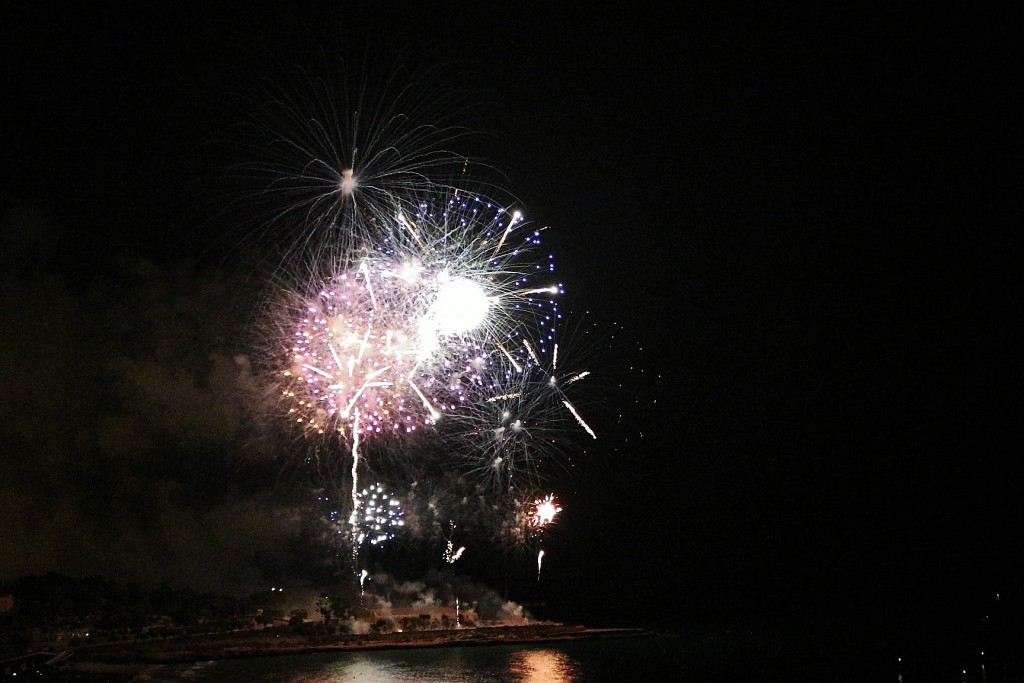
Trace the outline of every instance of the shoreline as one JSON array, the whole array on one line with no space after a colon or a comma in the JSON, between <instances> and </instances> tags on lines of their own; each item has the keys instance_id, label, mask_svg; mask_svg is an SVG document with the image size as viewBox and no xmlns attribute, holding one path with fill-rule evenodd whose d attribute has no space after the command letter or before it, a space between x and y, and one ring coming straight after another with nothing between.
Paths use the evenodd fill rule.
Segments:
<instances>
[{"instance_id":1,"label":"shoreline","mask_svg":"<svg viewBox=\"0 0 1024 683\"><path fill-rule=\"evenodd\" d=\"M653 635L651 631L638 628L596 628L545 622L520 625L500 625L446 630L393 632L385 634L350 634L334 636L305 636L286 634L250 634L227 637L217 635L188 637L170 640L95 645L78 649L62 665L66 671L85 674L109 674L126 676L125 680L132 680L135 675L149 673L168 665L241 658L336 652L416 648L429 648L518 644L524 645L566 641L641 637Z\"/></svg>"}]
</instances>

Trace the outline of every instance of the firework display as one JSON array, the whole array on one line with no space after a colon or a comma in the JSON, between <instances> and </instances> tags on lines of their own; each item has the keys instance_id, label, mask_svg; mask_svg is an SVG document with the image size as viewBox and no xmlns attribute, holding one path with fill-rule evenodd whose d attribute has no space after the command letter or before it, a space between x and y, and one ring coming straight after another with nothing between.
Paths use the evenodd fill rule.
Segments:
<instances>
[{"instance_id":1,"label":"firework display","mask_svg":"<svg viewBox=\"0 0 1024 683\"><path fill-rule=\"evenodd\" d=\"M295 136L277 135L268 150L275 156L259 169L275 176L260 198L286 200L269 223L284 224L292 242L277 250L284 255L287 286L278 290L271 362L288 422L319 444L335 444L336 457L348 460L349 514L332 511L331 524L351 544L353 568L358 576L359 547L387 542L405 522L403 509L385 486L402 490L398 480L360 488L360 476L385 469L369 451L384 443L389 463L427 458L415 436L432 432L441 445L433 450L439 462L426 476L447 481L449 507L430 502L434 515L471 515L504 530L495 535L530 542L561 509L552 495L527 503L546 479L545 462L555 458L560 435L568 428L596 439L596 434L569 397L570 388L590 374L583 368L565 372L558 367L561 283L555 277L553 256L541 250L542 229L531 226L512 201L497 201L469 188L464 173L457 176L442 171L453 158L426 132L440 129L448 142L459 129L415 121L391 105L371 132L357 113L347 116L317 100L321 120L295 117ZM445 563L454 564L464 551L445 538Z\"/></svg>"},{"instance_id":2,"label":"firework display","mask_svg":"<svg viewBox=\"0 0 1024 683\"><path fill-rule=\"evenodd\" d=\"M332 430L351 437L357 412L362 418L360 429L366 434L394 431L407 432L434 424L445 412L458 412L475 388L495 384L495 357L535 321L550 319L556 310L550 298L559 290L558 285L524 286L533 276L528 266L517 265L512 254L525 254L536 241L536 232L517 240L513 233L522 218L479 200L453 197L438 218L424 211L412 219L396 213L392 230L382 235L377 249L352 255L331 256L323 267L329 272L295 297L290 366L282 372L287 381L283 394L294 402L290 409L296 422L322 434Z\"/></svg>"}]
</instances>

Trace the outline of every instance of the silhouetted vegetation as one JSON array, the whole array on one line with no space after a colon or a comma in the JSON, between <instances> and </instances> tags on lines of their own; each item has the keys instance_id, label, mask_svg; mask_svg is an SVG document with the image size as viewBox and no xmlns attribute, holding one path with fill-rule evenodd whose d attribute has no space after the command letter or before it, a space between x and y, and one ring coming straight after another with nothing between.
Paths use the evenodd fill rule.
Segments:
<instances>
[{"instance_id":1,"label":"silhouetted vegetation","mask_svg":"<svg viewBox=\"0 0 1024 683\"><path fill-rule=\"evenodd\" d=\"M80 578L49 573L43 575L23 577L13 582L0 584L0 605L0 659L22 653L32 648L45 646L56 649L121 640L159 638L203 632L225 632L274 623L274 610L269 607L270 598L261 593L245 598L172 588L167 582L151 588L95 576ZM288 622L297 627L309 616L302 610L288 615Z\"/></svg>"}]
</instances>

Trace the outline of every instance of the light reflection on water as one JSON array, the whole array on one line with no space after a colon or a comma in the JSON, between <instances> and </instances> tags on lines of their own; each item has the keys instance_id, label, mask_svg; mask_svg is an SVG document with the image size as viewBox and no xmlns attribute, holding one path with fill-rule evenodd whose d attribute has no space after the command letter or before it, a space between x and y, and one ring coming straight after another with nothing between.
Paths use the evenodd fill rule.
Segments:
<instances>
[{"instance_id":1,"label":"light reflection on water","mask_svg":"<svg viewBox=\"0 0 1024 683\"><path fill-rule=\"evenodd\" d=\"M515 680L521 683L571 683L576 680L575 675L576 665L565 652L554 650L545 649L543 650L526 650L513 653L512 660L509 667L510 672L516 676Z\"/></svg>"},{"instance_id":2,"label":"light reflection on water","mask_svg":"<svg viewBox=\"0 0 1024 683\"><path fill-rule=\"evenodd\" d=\"M333 683L343 681L359 681L369 683L399 683L438 680L467 683L489 680L514 681L518 683L573 683L572 662L566 653L550 650L527 650L510 653L508 657L503 659L473 657L484 652L457 650L444 662L443 670L424 670L415 657L382 658L379 654L357 656L348 661L338 662L308 677L289 679L288 683Z\"/></svg>"}]
</instances>

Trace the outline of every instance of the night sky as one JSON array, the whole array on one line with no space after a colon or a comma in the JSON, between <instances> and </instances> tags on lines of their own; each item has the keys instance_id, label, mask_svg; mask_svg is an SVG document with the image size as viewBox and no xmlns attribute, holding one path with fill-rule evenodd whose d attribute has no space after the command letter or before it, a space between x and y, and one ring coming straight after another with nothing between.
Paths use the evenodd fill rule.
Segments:
<instances>
[{"instance_id":1,"label":"night sky","mask_svg":"<svg viewBox=\"0 0 1024 683\"><path fill-rule=\"evenodd\" d=\"M311 78L342 72L341 62L367 64L366 79L425 72L470 104L452 115L485 133L465 143L495 167L544 235L566 290L561 306L616 335L591 371L626 383L598 401L600 439L576 457L556 488L567 509L548 537L543 582L537 586L526 559L516 599L545 603L553 616L592 622L635 623L847 616L870 623L969 613L994 595L1019 596L1022 580L1020 295L1015 293L1021 253L1015 221L1023 185L1014 130L1020 104L1019 43L1008 16L991 10L802 12L775 7L679 10L674 16L631 9L538 12L517 2L487 9L430 3L412 11L335 1L273 11L111 3L105 10L47 12L36 5L2 21L0 377L0 581L51 570L224 589L297 576L307 560L296 533L301 504L280 498L273 483L281 474L267 424L242 408L265 400L243 336L254 279L244 209L228 205L238 189L223 172L247 102L300 68Z\"/></svg>"}]
</instances>

